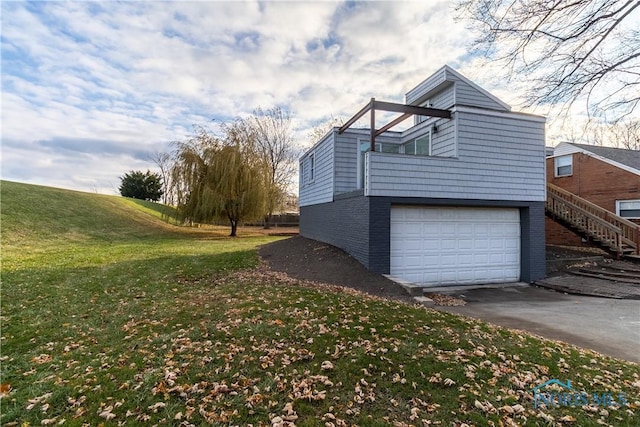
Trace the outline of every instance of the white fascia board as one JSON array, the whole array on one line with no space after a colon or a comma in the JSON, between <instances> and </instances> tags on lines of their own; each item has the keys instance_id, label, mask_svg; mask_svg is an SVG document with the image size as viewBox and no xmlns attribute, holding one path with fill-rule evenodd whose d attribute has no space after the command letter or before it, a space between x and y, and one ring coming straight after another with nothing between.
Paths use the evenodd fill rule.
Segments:
<instances>
[{"instance_id":1,"label":"white fascia board","mask_svg":"<svg viewBox=\"0 0 640 427\"><path fill-rule=\"evenodd\" d=\"M435 86L425 86L428 81L436 77L438 75L443 73L442 80L446 82L446 74L443 74L447 68L449 66L445 65L434 72L411 89L405 93L405 103L409 104L408 98L414 95L415 92L422 92L423 95L430 92L442 82L438 82ZM417 96L416 100L420 98Z\"/></svg>"},{"instance_id":2,"label":"white fascia board","mask_svg":"<svg viewBox=\"0 0 640 427\"><path fill-rule=\"evenodd\" d=\"M498 117L507 118L513 118L521 120L542 123L546 123L546 117L525 113L507 111L501 112L503 111L490 110L482 108L477 107L459 106L454 106L451 112L471 113L475 114Z\"/></svg>"}]
</instances>

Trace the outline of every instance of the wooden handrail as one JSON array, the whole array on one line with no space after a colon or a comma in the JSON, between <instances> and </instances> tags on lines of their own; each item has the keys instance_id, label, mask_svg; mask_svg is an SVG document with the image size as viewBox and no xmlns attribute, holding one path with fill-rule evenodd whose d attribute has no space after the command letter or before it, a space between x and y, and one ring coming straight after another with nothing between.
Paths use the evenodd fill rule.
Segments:
<instances>
[{"instance_id":1,"label":"wooden handrail","mask_svg":"<svg viewBox=\"0 0 640 427\"><path fill-rule=\"evenodd\" d=\"M599 240L619 254L623 253L625 247L632 249L635 254L640 254L640 226L574 194L553 184L547 183L547 198L546 209L550 214L567 222L589 236Z\"/></svg>"}]
</instances>

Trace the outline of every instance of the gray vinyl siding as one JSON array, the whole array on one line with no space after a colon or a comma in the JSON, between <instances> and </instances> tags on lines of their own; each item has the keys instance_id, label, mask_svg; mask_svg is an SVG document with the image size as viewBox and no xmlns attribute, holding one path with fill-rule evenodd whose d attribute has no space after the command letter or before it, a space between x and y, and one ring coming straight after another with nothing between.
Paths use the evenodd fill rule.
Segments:
<instances>
[{"instance_id":1,"label":"gray vinyl siding","mask_svg":"<svg viewBox=\"0 0 640 427\"><path fill-rule=\"evenodd\" d=\"M341 135L335 134L335 194L340 194L353 191L357 189L357 153L358 135L347 131Z\"/></svg>"},{"instance_id":2,"label":"gray vinyl siding","mask_svg":"<svg viewBox=\"0 0 640 427\"><path fill-rule=\"evenodd\" d=\"M453 157L457 156L457 144L455 136L455 124L454 120L440 120L435 123L437 127L438 131L432 134L432 150L431 154L434 156L449 157Z\"/></svg>"},{"instance_id":3,"label":"gray vinyl siding","mask_svg":"<svg viewBox=\"0 0 640 427\"><path fill-rule=\"evenodd\" d=\"M358 156L359 143L369 141L371 133L367 130L354 130L348 130L339 135L336 130L334 135L335 141L335 169L334 194L342 194L358 190ZM390 132L377 137L375 142L382 143L400 143L400 133Z\"/></svg>"},{"instance_id":4,"label":"gray vinyl siding","mask_svg":"<svg viewBox=\"0 0 640 427\"><path fill-rule=\"evenodd\" d=\"M299 178L299 205L303 206L333 201L334 176L333 172L334 154L333 146L334 144L334 133L330 133L310 150L300 159ZM310 172L310 166L309 162L312 154L314 157L314 176L312 180L309 176Z\"/></svg>"},{"instance_id":5,"label":"gray vinyl siding","mask_svg":"<svg viewBox=\"0 0 640 427\"><path fill-rule=\"evenodd\" d=\"M443 109L449 109L453 107L454 103L454 84L448 84L445 89L435 94L428 98L429 103L430 103L432 108ZM426 100L421 103L421 106L427 106L426 104L427 100Z\"/></svg>"},{"instance_id":6,"label":"gray vinyl siding","mask_svg":"<svg viewBox=\"0 0 640 427\"><path fill-rule=\"evenodd\" d=\"M440 86L446 83L446 75L443 68L422 82L414 88L408 92L405 96L406 104L414 104L419 103L421 98L427 93Z\"/></svg>"},{"instance_id":7,"label":"gray vinyl siding","mask_svg":"<svg viewBox=\"0 0 640 427\"><path fill-rule=\"evenodd\" d=\"M423 122L407 130L402 133L402 142L404 143L424 135L432 128L435 123L438 132L432 133L432 139L431 156L455 157L457 153L455 134L455 122L451 119L440 119Z\"/></svg>"},{"instance_id":8,"label":"gray vinyl siding","mask_svg":"<svg viewBox=\"0 0 640 427\"><path fill-rule=\"evenodd\" d=\"M429 107L439 109L451 109L454 105L455 102L454 87L453 83L446 84L444 89L427 98L420 100L420 106L425 107ZM414 116L413 121L416 125L429 119L427 117L421 116Z\"/></svg>"},{"instance_id":9,"label":"gray vinyl siding","mask_svg":"<svg viewBox=\"0 0 640 427\"><path fill-rule=\"evenodd\" d=\"M434 108L449 109L455 105L461 105L484 108L502 111L510 111L509 107L485 90L476 85L449 67L445 66L411 90L405 95L406 104L420 105L424 105L428 99Z\"/></svg>"},{"instance_id":10,"label":"gray vinyl siding","mask_svg":"<svg viewBox=\"0 0 640 427\"><path fill-rule=\"evenodd\" d=\"M455 112L453 121L458 124L457 139L458 157L453 158L389 155L382 153L369 153L368 183L365 193L370 196L425 197L432 198L455 198L475 200L500 200L545 201L545 170L544 125L543 121L525 120L504 115L500 117L467 112Z\"/></svg>"},{"instance_id":11,"label":"gray vinyl siding","mask_svg":"<svg viewBox=\"0 0 640 427\"><path fill-rule=\"evenodd\" d=\"M477 107L503 111L509 111L502 104L493 99L489 96L468 83L460 79L451 73L447 73L448 79L455 81L455 105L461 105Z\"/></svg>"}]
</instances>

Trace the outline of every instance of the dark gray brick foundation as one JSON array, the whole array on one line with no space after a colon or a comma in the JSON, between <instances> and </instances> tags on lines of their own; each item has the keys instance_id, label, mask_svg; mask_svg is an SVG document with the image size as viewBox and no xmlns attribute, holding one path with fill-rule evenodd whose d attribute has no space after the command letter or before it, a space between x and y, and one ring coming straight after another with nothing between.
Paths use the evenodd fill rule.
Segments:
<instances>
[{"instance_id":1,"label":"dark gray brick foundation","mask_svg":"<svg viewBox=\"0 0 640 427\"><path fill-rule=\"evenodd\" d=\"M527 202L410 198L374 197L365 197L361 191L337 196L335 202L300 207L300 234L305 237L331 244L344 250L372 271L388 275L390 268L390 213L392 205L456 206L479 207L519 207L521 220L521 281L530 282L543 278L545 274L545 222L543 202Z\"/></svg>"}]
</instances>

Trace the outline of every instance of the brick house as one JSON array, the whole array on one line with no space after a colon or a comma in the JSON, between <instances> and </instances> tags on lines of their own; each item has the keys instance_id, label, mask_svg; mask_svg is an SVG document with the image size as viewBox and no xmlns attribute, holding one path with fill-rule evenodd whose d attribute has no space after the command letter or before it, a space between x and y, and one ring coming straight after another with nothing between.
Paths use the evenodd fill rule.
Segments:
<instances>
[{"instance_id":1,"label":"brick house","mask_svg":"<svg viewBox=\"0 0 640 427\"><path fill-rule=\"evenodd\" d=\"M547 182L555 185L587 200L611 212L640 224L640 151L572 143L560 143L546 161ZM579 246L586 245L582 238L565 227L549 218L546 218L546 243L551 244Z\"/></svg>"}]
</instances>

